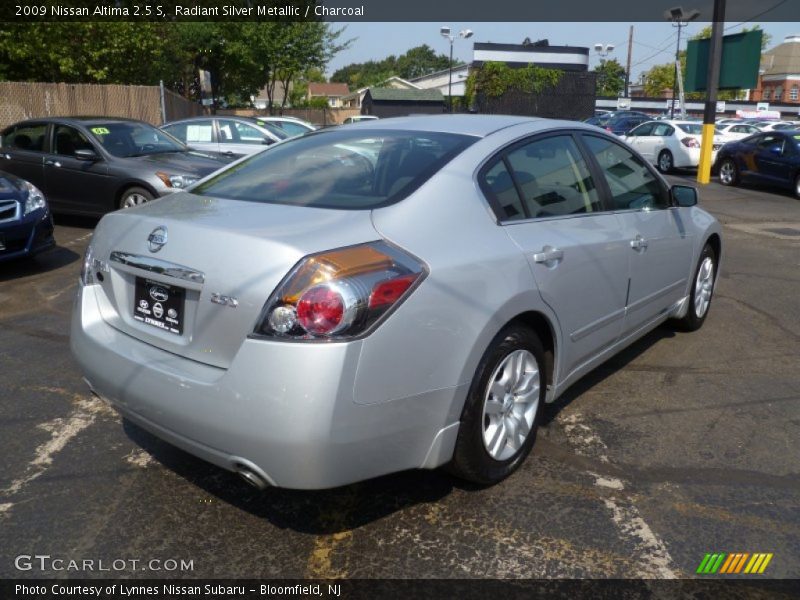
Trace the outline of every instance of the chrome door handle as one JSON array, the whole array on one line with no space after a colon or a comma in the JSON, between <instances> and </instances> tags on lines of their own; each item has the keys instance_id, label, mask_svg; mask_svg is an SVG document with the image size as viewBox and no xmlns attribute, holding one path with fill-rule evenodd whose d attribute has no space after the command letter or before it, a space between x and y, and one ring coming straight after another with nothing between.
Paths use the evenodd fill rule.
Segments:
<instances>
[{"instance_id":1,"label":"chrome door handle","mask_svg":"<svg viewBox=\"0 0 800 600\"><path fill-rule=\"evenodd\" d=\"M43 164L50 166L61 167L61 163L58 161L49 160L45 160L45 163Z\"/></svg>"},{"instance_id":2,"label":"chrome door handle","mask_svg":"<svg viewBox=\"0 0 800 600\"><path fill-rule=\"evenodd\" d=\"M541 252L535 253L532 256L535 263L545 263L562 260L564 255L564 251L550 246L545 246Z\"/></svg>"},{"instance_id":3,"label":"chrome door handle","mask_svg":"<svg viewBox=\"0 0 800 600\"><path fill-rule=\"evenodd\" d=\"M630 245L632 249L637 250L645 250L648 246L648 242L641 235L637 235L636 238L630 241Z\"/></svg>"}]
</instances>

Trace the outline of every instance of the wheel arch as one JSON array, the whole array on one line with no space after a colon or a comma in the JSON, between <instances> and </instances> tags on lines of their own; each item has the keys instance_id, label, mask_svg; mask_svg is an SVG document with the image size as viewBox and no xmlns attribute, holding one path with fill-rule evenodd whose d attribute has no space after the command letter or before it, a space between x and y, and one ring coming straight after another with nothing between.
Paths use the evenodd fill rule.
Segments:
<instances>
[{"instance_id":1,"label":"wheel arch","mask_svg":"<svg viewBox=\"0 0 800 600\"><path fill-rule=\"evenodd\" d=\"M140 180L126 180L119 183L114 194L113 199L114 206L113 206L112 210L117 210L119 207L120 201L125 192L134 187L139 187L148 191L153 197L155 199L159 197L158 192L149 184Z\"/></svg>"}]
</instances>

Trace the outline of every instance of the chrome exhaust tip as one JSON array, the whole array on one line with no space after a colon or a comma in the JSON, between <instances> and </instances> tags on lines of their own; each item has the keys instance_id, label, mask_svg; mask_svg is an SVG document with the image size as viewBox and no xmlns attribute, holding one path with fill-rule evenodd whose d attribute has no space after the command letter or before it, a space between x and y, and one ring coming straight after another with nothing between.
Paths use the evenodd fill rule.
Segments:
<instances>
[{"instance_id":1,"label":"chrome exhaust tip","mask_svg":"<svg viewBox=\"0 0 800 600\"><path fill-rule=\"evenodd\" d=\"M258 474L246 466L237 463L236 468L236 473L246 482L260 491L262 491L270 487L269 483L266 481Z\"/></svg>"}]
</instances>

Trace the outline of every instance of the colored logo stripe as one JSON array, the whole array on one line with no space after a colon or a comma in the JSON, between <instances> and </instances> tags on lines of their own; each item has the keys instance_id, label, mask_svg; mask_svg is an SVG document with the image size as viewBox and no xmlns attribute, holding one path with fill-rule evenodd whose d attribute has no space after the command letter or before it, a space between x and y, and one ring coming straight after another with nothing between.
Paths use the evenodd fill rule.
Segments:
<instances>
[{"instance_id":1,"label":"colored logo stripe","mask_svg":"<svg viewBox=\"0 0 800 600\"><path fill-rule=\"evenodd\" d=\"M697 574L762 574L773 557L773 553L756 553L751 555L750 553L706 553L696 571Z\"/></svg>"}]
</instances>

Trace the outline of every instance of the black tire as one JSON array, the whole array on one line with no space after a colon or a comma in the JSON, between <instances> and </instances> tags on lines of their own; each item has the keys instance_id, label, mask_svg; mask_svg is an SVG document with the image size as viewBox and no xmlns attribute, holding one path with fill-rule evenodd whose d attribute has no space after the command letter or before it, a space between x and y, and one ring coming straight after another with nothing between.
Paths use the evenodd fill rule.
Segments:
<instances>
[{"instance_id":1,"label":"black tire","mask_svg":"<svg viewBox=\"0 0 800 600\"><path fill-rule=\"evenodd\" d=\"M501 481L510 475L521 465L533 446L547 386L543 347L537 335L528 328L518 325L508 325L493 339L480 362L473 379L462 414L459 431L453 458L446 468L459 478L483 485L491 485ZM513 354L520 350L529 352L535 360L538 371L539 392L536 408L530 407L530 412L535 411L527 436L514 452L513 446L505 446L504 451L514 453L506 458L499 460L491 456L484 441L484 429L490 417L484 414L484 403L492 383L499 382L503 371L496 373L503 362ZM524 436L522 430L514 430ZM525 406L513 404L512 400L510 406ZM517 417L518 426L522 421ZM500 437L506 437L504 432Z\"/></svg>"},{"instance_id":2,"label":"black tire","mask_svg":"<svg viewBox=\"0 0 800 600\"><path fill-rule=\"evenodd\" d=\"M717 275L717 266L718 262L714 251L710 245L706 244L701 254L696 268L693 275L693 281L690 293L688 310L684 317L675 321L676 328L685 331L695 331L701 328L708 314L713 296L713 291ZM699 281L700 270L704 268L704 264L707 259L710 259L712 268L711 277L711 287L708 291L708 297L704 310L698 310L698 302L697 288Z\"/></svg>"},{"instance_id":3,"label":"black tire","mask_svg":"<svg viewBox=\"0 0 800 600\"><path fill-rule=\"evenodd\" d=\"M118 204L118 209L124 209L136 205L151 201L154 198L153 194L146 189L138 186L133 186L124 190L120 196Z\"/></svg>"},{"instance_id":4,"label":"black tire","mask_svg":"<svg viewBox=\"0 0 800 600\"><path fill-rule=\"evenodd\" d=\"M662 173L670 173L674 168L674 160L673 156L670 151L666 150L662 150L658 155L657 166L658 170Z\"/></svg>"},{"instance_id":5,"label":"black tire","mask_svg":"<svg viewBox=\"0 0 800 600\"><path fill-rule=\"evenodd\" d=\"M719 162L718 175L720 184L727 186L733 186L738 184L740 177L738 168L735 162L732 158L725 158Z\"/></svg>"}]
</instances>

